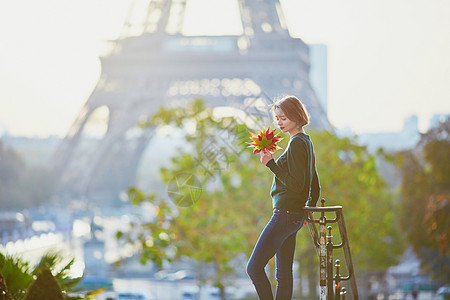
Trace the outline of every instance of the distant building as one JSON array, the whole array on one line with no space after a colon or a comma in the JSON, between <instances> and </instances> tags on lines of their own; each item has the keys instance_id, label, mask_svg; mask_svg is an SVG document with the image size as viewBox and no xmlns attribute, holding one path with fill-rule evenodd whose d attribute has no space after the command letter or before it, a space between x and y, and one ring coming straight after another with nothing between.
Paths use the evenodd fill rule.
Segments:
<instances>
[{"instance_id":1,"label":"distant building","mask_svg":"<svg viewBox=\"0 0 450 300\"><path fill-rule=\"evenodd\" d=\"M415 147L418 142L419 142L421 135L418 129L418 119L415 115L406 119L404 123L403 129L399 132L391 132L371 133L367 133L359 135L357 140L359 144L367 146L369 152L374 152L381 148L387 151L398 151L407 150Z\"/></svg>"},{"instance_id":2,"label":"distant building","mask_svg":"<svg viewBox=\"0 0 450 300\"><path fill-rule=\"evenodd\" d=\"M9 135L9 131L6 125L5 125L1 123L0 124L0 137L1 139L4 135L5 136Z\"/></svg>"},{"instance_id":3,"label":"distant building","mask_svg":"<svg viewBox=\"0 0 450 300\"><path fill-rule=\"evenodd\" d=\"M433 128L438 126L442 123L444 123L446 119L450 118L450 114L434 114L430 121L430 128Z\"/></svg>"}]
</instances>

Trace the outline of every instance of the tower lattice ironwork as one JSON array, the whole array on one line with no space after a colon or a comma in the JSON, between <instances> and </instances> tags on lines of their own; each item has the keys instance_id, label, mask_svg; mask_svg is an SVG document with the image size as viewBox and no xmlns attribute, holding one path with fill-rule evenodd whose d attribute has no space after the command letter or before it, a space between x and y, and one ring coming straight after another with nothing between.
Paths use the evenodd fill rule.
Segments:
<instances>
[{"instance_id":1,"label":"tower lattice ironwork","mask_svg":"<svg viewBox=\"0 0 450 300\"><path fill-rule=\"evenodd\" d=\"M135 23L130 16L124 26L122 36L114 42L114 49L101 59L102 72L98 83L88 100L79 114L55 155L54 167L59 179L58 196L68 198L87 197L93 201L99 200L118 199L118 195L135 182L137 169L143 153L153 134L153 129L139 130L137 122L154 114L162 105L184 105L196 98L202 98L210 107L229 106L242 109L248 99L271 99L282 94L294 94L303 100L311 115L311 126L317 129L331 129L328 119L311 86L309 78L309 48L303 41L290 35L284 21L279 0L238 0L243 32L241 35L216 36L186 36L181 33L186 4L186 0L135 0L130 8L130 14L137 10L142 16L141 22Z\"/></svg>"}]
</instances>

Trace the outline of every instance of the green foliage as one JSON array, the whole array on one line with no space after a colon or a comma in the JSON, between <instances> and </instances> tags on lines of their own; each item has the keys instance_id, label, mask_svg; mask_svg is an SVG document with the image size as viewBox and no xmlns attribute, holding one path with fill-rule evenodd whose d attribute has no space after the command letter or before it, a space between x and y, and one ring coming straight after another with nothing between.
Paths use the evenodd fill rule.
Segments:
<instances>
[{"instance_id":1,"label":"green foliage","mask_svg":"<svg viewBox=\"0 0 450 300\"><path fill-rule=\"evenodd\" d=\"M30 285L28 292L24 300L54 300L63 299L62 291L56 280L49 269L42 269L39 273L36 280Z\"/></svg>"},{"instance_id":2,"label":"green foliage","mask_svg":"<svg viewBox=\"0 0 450 300\"><path fill-rule=\"evenodd\" d=\"M316 133L312 132L311 137L314 142L317 159L316 163L322 187L321 196L327 200L327 205L343 205L344 213L354 263L360 270L375 271L382 271L398 262L399 255L403 253L404 245L396 219L398 210L398 206L386 184L377 171L374 156L369 154L366 148L358 145L348 138L339 138L328 132L323 131Z\"/></svg>"},{"instance_id":3,"label":"green foliage","mask_svg":"<svg viewBox=\"0 0 450 300\"><path fill-rule=\"evenodd\" d=\"M40 271L48 269L53 271L55 273L54 277L63 291L69 291L73 290L83 277L74 278L70 278L69 273L70 269L75 261L73 257L68 263L65 259L64 255L59 252L48 252L43 256L33 272L33 275L37 275Z\"/></svg>"},{"instance_id":4,"label":"green foliage","mask_svg":"<svg viewBox=\"0 0 450 300\"><path fill-rule=\"evenodd\" d=\"M415 149L398 154L398 160L402 162L402 189L401 218L402 226L412 247L421 260L423 269L431 273L435 278L448 281L449 267L449 256L448 241L450 234L450 207L449 203L450 189L450 120L448 117L445 122L423 135L418 145Z\"/></svg>"},{"instance_id":5,"label":"green foliage","mask_svg":"<svg viewBox=\"0 0 450 300\"><path fill-rule=\"evenodd\" d=\"M3 275L4 280L13 299L23 299L26 291L29 284L32 280L32 272L30 267L28 263L24 262L18 258L10 256L6 256L0 252L0 271Z\"/></svg>"},{"instance_id":6,"label":"green foliage","mask_svg":"<svg viewBox=\"0 0 450 300\"><path fill-rule=\"evenodd\" d=\"M50 170L44 167L27 167L21 157L14 151L5 147L0 140L0 206L4 209L17 209L28 208L32 206L37 206L47 201L51 194L54 182L53 176Z\"/></svg>"},{"instance_id":7,"label":"green foliage","mask_svg":"<svg viewBox=\"0 0 450 300\"><path fill-rule=\"evenodd\" d=\"M77 284L82 278L71 278L68 273L75 260L71 259L68 263L61 252L48 252L43 256L38 264L32 268L28 263L17 257L11 256L6 256L0 253L0 272L3 276L4 282L7 287L12 299L19 300L24 298L34 278L35 278L45 270L51 270L54 274L53 278L64 293L67 293L75 290ZM75 299L85 299L81 296ZM41 276L45 277L49 274Z\"/></svg>"},{"instance_id":8,"label":"green foliage","mask_svg":"<svg viewBox=\"0 0 450 300\"><path fill-rule=\"evenodd\" d=\"M1 270L0 273L0 300L12 300L11 296L8 290L4 279Z\"/></svg>"}]
</instances>

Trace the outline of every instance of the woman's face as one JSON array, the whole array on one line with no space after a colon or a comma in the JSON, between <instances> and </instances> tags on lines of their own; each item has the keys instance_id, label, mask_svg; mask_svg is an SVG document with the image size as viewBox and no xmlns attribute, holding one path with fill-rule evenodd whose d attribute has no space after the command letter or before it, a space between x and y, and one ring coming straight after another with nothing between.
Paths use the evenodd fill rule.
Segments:
<instances>
[{"instance_id":1,"label":"woman's face","mask_svg":"<svg viewBox=\"0 0 450 300\"><path fill-rule=\"evenodd\" d=\"M275 110L275 115L277 122L278 127L279 127L282 132L291 132L295 130L297 125L296 122L289 120L285 115L281 108L277 107Z\"/></svg>"}]
</instances>

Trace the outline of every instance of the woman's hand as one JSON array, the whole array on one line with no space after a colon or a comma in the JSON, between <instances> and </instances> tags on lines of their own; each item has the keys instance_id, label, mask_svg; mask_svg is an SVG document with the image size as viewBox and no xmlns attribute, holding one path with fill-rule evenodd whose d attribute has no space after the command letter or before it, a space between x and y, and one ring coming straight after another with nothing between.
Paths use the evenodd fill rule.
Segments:
<instances>
[{"instance_id":1,"label":"woman's hand","mask_svg":"<svg viewBox=\"0 0 450 300\"><path fill-rule=\"evenodd\" d=\"M261 152L260 150L260 162L265 165L272 159L273 159L273 158L272 154L265 149L264 148Z\"/></svg>"}]
</instances>

